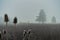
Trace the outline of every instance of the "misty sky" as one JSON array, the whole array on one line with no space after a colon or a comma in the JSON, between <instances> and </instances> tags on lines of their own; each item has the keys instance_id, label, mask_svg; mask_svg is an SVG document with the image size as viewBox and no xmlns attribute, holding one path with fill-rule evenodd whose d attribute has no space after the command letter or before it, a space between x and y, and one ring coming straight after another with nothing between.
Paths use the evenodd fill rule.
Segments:
<instances>
[{"instance_id":1,"label":"misty sky","mask_svg":"<svg viewBox=\"0 0 60 40\"><path fill-rule=\"evenodd\" d=\"M13 17L17 16L19 21L26 22L29 20L31 22L35 22L36 16L38 16L41 9L45 9L44 10L47 16L47 21L50 22L51 22L51 17L54 16L56 17L58 23L59 21L60 23L60 0L0 0L0 16L2 16L3 17L6 12L8 14L10 18L15 18Z\"/></svg>"}]
</instances>

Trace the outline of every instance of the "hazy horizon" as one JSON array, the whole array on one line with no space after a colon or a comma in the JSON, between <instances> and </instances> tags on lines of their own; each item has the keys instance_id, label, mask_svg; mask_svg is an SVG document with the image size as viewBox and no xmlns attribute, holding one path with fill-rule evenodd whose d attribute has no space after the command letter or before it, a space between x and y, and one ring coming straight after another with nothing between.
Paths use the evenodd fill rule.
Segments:
<instances>
[{"instance_id":1,"label":"hazy horizon","mask_svg":"<svg viewBox=\"0 0 60 40\"><path fill-rule=\"evenodd\" d=\"M59 6L60 2L60 0L0 0L0 16L4 17L5 12L6 13L10 16L9 17L13 19L16 15L17 17L19 22L29 22L27 21L33 22L37 22L35 21L36 17L37 16L38 16L41 9L45 9L44 10L47 16L47 22L51 22L52 15L53 16L55 16L58 24L59 22L60 24L60 10L59 12L60 8L60 4Z\"/></svg>"}]
</instances>

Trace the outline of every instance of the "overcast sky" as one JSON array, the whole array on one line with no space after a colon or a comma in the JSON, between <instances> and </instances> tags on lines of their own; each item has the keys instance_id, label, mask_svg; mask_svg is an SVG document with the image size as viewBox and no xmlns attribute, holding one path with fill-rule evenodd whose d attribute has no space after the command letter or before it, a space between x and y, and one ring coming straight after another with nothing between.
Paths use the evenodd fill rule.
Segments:
<instances>
[{"instance_id":1,"label":"overcast sky","mask_svg":"<svg viewBox=\"0 0 60 40\"><path fill-rule=\"evenodd\" d=\"M9 17L14 18L16 16L17 16L19 21L26 22L29 20L31 22L35 22L36 16L38 16L39 13L41 9L45 9L44 10L47 16L47 21L50 22L51 22L51 17L54 16L56 17L58 23L59 21L60 23L60 0L0 0L0 16L2 16L3 17L6 12L9 16Z\"/></svg>"}]
</instances>

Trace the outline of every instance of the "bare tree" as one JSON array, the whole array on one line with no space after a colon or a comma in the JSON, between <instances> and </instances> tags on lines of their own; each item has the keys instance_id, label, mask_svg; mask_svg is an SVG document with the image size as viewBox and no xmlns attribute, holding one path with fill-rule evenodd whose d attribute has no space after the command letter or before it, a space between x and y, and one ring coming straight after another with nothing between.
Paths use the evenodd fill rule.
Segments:
<instances>
[{"instance_id":1,"label":"bare tree","mask_svg":"<svg viewBox=\"0 0 60 40\"><path fill-rule=\"evenodd\" d=\"M16 27L17 21L17 17L15 17L13 21L13 22L15 25Z\"/></svg>"},{"instance_id":2,"label":"bare tree","mask_svg":"<svg viewBox=\"0 0 60 40\"><path fill-rule=\"evenodd\" d=\"M9 20L8 15L6 13L4 16L4 22L6 22L6 27Z\"/></svg>"},{"instance_id":3,"label":"bare tree","mask_svg":"<svg viewBox=\"0 0 60 40\"><path fill-rule=\"evenodd\" d=\"M13 20L14 26L15 24L14 31L14 40L16 40L16 34L15 36L16 32L16 26L17 22L17 18L16 16Z\"/></svg>"},{"instance_id":4,"label":"bare tree","mask_svg":"<svg viewBox=\"0 0 60 40\"><path fill-rule=\"evenodd\" d=\"M6 37L9 36L5 34L8 34L8 31L7 24L9 21L8 15L6 13L4 16L4 22L6 22L6 26L4 31L4 35L6 35ZM5 39L8 40L8 38ZM6 31L7 31L7 32L6 33Z\"/></svg>"}]
</instances>

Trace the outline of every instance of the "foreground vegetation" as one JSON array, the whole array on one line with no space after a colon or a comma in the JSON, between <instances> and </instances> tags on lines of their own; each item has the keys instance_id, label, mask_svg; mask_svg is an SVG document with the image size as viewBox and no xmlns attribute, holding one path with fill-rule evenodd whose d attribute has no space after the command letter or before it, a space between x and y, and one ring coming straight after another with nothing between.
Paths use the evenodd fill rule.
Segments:
<instances>
[{"instance_id":1,"label":"foreground vegetation","mask_svg":"<svg viewBox=\"0 0 60 40\"><path fill-rule=\"evenodd\" d=\"M23 32L24 30L27 30L31 28L33 30L31 31L31 36L30 37L29 40L60 40L60 24L32 24L32 23L31 24L25 24L25 23L24 24L19 24L16 26L16 29L14 30L15 27L14 25L10 25L10 26L9 25L7 30L8 30L8 34L7 35L8 35L8 38L9 40L14 40L14 34L16 36L16 40L23 40ZM2 31L4 29L5 26L2 25L0 25L0 31ZM14 32L15 31L15 32ZM3 35L2 36L3 36Z\"/></svg>"}]
</instances>

